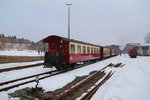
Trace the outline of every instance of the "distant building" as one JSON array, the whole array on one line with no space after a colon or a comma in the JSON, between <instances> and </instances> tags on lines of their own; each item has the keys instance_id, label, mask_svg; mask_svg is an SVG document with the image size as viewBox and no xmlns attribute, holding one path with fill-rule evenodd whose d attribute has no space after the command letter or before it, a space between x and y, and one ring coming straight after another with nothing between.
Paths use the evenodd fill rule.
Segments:
<instances>
[{"instance_id":1,"label":"distant building","mask_svg":"<svg viewBox=\"0 0 150 100\"><path fill-rule=\"evenodd\" d=\"M34 50L36 50L40 52L44 52L48 51L48 43L45 43L43 44L42 40L39 41L35 43L32 43L29 47L29 49Z\"/></svg>"},{"instance_id":2,"label":"distant building","mask_svg":"<svg viewBox=\"0 0 150 100\"><path fill-rule=\"evenodd\" d=\"M0 37L4 37L4 34L0 34Z\"/></svg>"},{"instance_id":3,"label":"distant building","mask_svg":"<svg viewBox=\"0 0 150 100\"><path fill-rule=\"evenodd\" d=\"M34 50L43 50L44 46L42 42L43 41L38 41L40 42L32 43L29 47L29 49Z\"/></svg>"},{"instance_id":4,"label":"distant building","mask_svg":"<svg viewBox=\"0 0 150 100\"><path fill-rule=\"evenodd\" d=\"M31 44L32 43L28 40L22 39L11 38L3 37L3 34L2 36L1 34L2 37L0 37L0 50L7 50L11 49L20 50L29 49L29 47Z\"/></svg>"},{"instance_id":5,"label":"distant building","mask_svg":"<svg viewBox=\"0 0 150 100\"><path fill-rule=\"evenodd\" d=\"M120 47L121 46L117 45L111 45L107 46L107 47L121 51L120 50L119 46Z\"/></svg>"}]
</instances>

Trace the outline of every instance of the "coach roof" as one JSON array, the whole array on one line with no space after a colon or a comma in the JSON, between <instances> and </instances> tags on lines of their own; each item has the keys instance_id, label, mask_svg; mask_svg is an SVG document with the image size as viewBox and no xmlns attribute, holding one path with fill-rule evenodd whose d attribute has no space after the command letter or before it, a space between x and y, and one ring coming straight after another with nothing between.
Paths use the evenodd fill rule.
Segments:
<instances>
[{"instance_id":1,"label":"coach roof","mask_svg":"<svg viewBox=\"0 0 150 100\"><path fill-rule=\"evenodd\" d=\"M75 42L88 45L96 46L100 46L101 45L97 45L89 43L88 43L81 41L76 40L63 37L54 35L50 35L52 36L49 36L43 39L43 43L44 42L48 43L48 40L52 37L62 38L64 41L73 42Z\"/></svg>"}]
</instances>

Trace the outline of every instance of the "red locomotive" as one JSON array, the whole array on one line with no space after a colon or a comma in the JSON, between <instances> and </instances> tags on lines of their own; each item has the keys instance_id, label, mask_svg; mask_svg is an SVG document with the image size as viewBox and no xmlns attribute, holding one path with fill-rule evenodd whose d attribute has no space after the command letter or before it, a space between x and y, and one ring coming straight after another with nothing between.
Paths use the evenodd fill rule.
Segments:
<instances>
[{"instance_id":1,"label":"red locomotive","mask_svg":"<svg viewBox=\"0 0 150 100\"><path fill-rule=\"evenodd\" d=\"M45 53L44 64L44 66L49 67L54 66L59 70L63 69L65 67L74 67L75 64L79 62L84 62L95 61L103 58L117 55L117 51L113 49L107 48L105 48L101 46L88 43L75 40L62 37L53 35L48 37L44 39L43 40L44 45L46 42L48 45L48 52Z\"/></svg>"},{"instance_id":2,"label":"red locomotive","mask_svg":"<svg viewBox=\"0 0 150 100\"><path fill-rule=\"evenodd\" d=\"M135 47L131 49L128 51L129 56L132 58L136 58L138 54L138 52L137 47Z\"/></svg>"}]
</instances>

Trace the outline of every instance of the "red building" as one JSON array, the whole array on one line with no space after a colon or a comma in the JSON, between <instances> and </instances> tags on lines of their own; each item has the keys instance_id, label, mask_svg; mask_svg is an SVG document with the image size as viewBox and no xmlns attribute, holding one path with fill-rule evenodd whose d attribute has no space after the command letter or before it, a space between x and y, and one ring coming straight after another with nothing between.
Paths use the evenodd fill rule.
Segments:
<instances>
[{"instance_id":1,"label":"red building","mask_svg":"<svg viewBox=\"0 0 150 100\"><path fill-rule=\"evenodd\" d=\"M0 50L7 50L11 49L20 50L29 49L29 47L31 44L31 42L29 40L21 39L10 38L4 37L0 37Z\"/></svg>"}]
</instances>

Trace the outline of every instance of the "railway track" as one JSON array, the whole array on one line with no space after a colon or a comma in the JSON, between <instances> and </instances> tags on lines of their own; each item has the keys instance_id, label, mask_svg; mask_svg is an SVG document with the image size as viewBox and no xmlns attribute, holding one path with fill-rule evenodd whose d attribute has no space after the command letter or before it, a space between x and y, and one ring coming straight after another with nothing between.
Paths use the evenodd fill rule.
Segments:
<instances>
[{"instance_id":1,"label":"railway track","mask_svg":"<svg viewBox=\"0 0 150 100\"><path fill-rule=\"evenodd\" d=\"M8 86L7 88L7 86L3 88L0 88L0 92L9 90L10 89L23 85L33 82L37 81L35 80L37 79L31 79L32 78L36 77L37 75L39 77L39 81L40 80L51 77L52 76L67 72L73 70L71 69L72 68L60 71L55 70L48 72L46 72L42 73L29 76L25 77L12 80L0 83L0 86L3 86L4 84L4 86L8 84L8 85L12 83L14 84L15 82L22 81L28 79L29 79L31 80L29 80L24 82L18 83L20 84L16 83L15 85ZM89 65L93 63L85 63L87 64L78 65L73 69L76 69ZM108 65L101 70L103 70L109 66L111 66L111 64Z\"/></svg>"},{"instance_id":2,"label":"railway track","mask_svg":"<svg viewBox=\"0 0 150 100\"><path fill-rule=\"evenodd\" d=\"M72 68L68 69L67 69L59 71L56 70L48 72L38 74L25 77L12 80L0 83L0 86L6 85L12 83L19 82L17 81L22 81L28 79L33 78L37 76L40 77L38 76L42 76L42 77L39 78L39 80L40 80L51 77L52 76L57 75L62 73L67 72L72 70ZM4 88L0 88L0 92L9 90L10 89L23 85L33 82L37 81L35 80L37 79L33 79L29 80L25 82L19 83L18 85L18 83L14 85L9 86ZM87 63L85 64L78 65L73 69L77 69L91 64L93 63ZM45 75L47 76L43 76L41 75Z\"/></svg>"},{"instance_id":3,"label":"railway track","mask_svg":"<svg viewBox=\"0 0 150 100\"><path fill-rule=\"evenodd\" d=\"M37 76L41 75L48 74L48 75L41 77L38 79L40 80L53 76L64 72L57 72L57 70L54 71L48 72L43 73L30 76L22 78L9 81L1 83L0 84L0 85L4 85L12 83L23 80L28 79L33 77L37 77L35 76L39 75ZM37 79L30 79L32 80L28 80L28 81L17 84L9 86L4 88L0 88L0 92L9 90L10 89L23 85L33 82L37 81L35 80ZM53 74L49 74L50 73L51 73Z\"/></svg>"},{"instance_id":4,"label":"railway track","mask_svg":"<svg viewBox=\"0 0 150 100\"><path fill-rule=\"evenodd\" d=\"M43 65L45 64L43 63L36 63L38 64L27 65L14 67L8 68L0 69L0 73L14 70L18 70L27 68L36 67ZM87 64L83 64L86 65L93 64L91 63L85 63Z\"/></svg>"},{"instance_id":5,"label":"railway track","mask_svg":"<svg viewBox=\"0 0 150 100\"><path fill-rule=\"evenodd\" d=\"M109 80L109 78L115 73L113 72L112 74L112 71L108 73L101 82L100 82L92 89L84 96L80 99L83 100L90 100L91 98L102 85L108 80Z\"/></svg>"},{"instance_id":6,"label":"railway track","mask_svg":"<svg viewBox=\"0 0 150 100\"><path fill-rule=\"evenodd\" d=\"M0 69L0 73L3 72L11 71L14 70L18 70L28 68L35 67L43 65L43 63L38 63L36 64L29 65L21 66L20 66L9 68Z\"/></svg>"},{"instance_id":7,"label":"railway track","mask_svg":"<svg viewBox=\"0 0 150 100\"><path fill-rule=\"evenodd\" d=\"M110 64L105 67L102 69L98 71L86 78L76 84L72 86L66 90L65 90L57 95L58 96L54 97L54 100L63 100L61 99L66 100L69 98L65 98L70 95L72 96L73 95L72 93L76 91L78 92L77 90L87 83L92 80L96 77L100 77L101 76L103 77L101 81L96 85L93 86L95 87L91 89L86 95L81 98L81 100L90 100L90 99L99 88L100 87L114 74L114 71L111 71L108 73L107 74L105 73L104 72L107 67L116 67L114 68L120 67L120 68L124 66L124 65L121 64L123 63L120 63L116 64ZM75 92L74 94L76 94Z\"/></svg>"},{"instance_id":8,"label":"railway track","mask_svg":"<svg viewBox=\"0 0 150 100\"><path fill-rule=\"evenodd\" d=\"M12 80L0 83L0 86L4 85L15 82L27 79L32 78L38 76L49 74L50 74L57 71L58 70L53 70L55 71L41 73L39 74L37 74L25 77Z\"/></svg>"}]
</instances>

